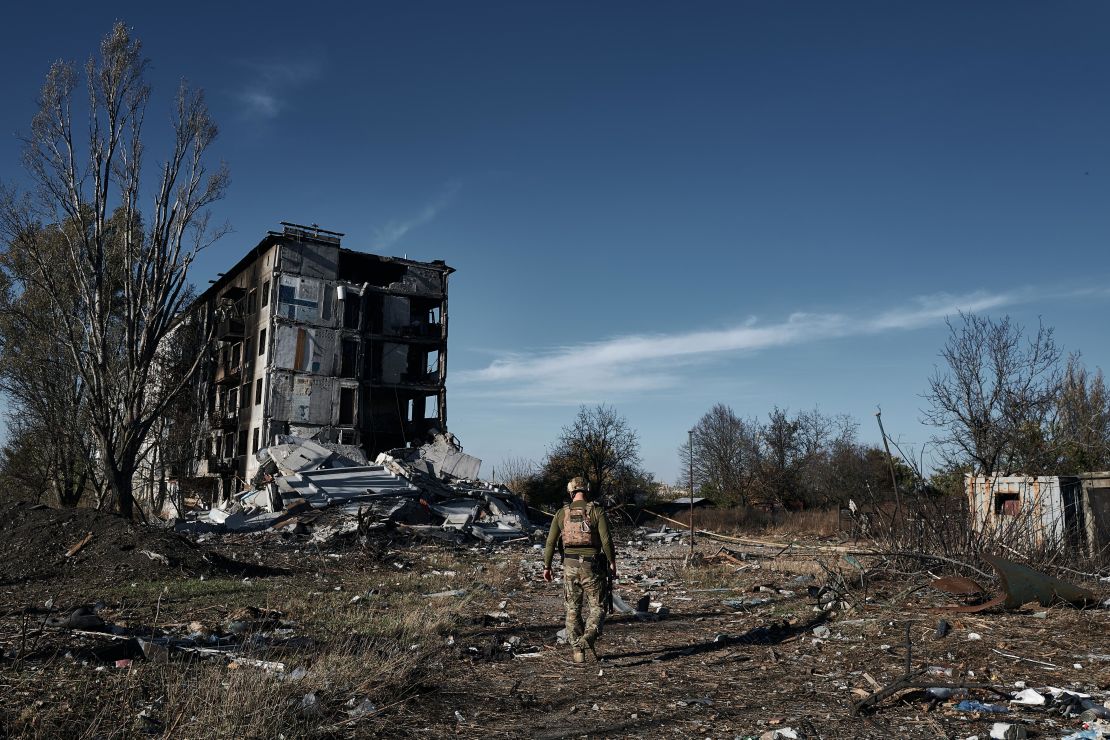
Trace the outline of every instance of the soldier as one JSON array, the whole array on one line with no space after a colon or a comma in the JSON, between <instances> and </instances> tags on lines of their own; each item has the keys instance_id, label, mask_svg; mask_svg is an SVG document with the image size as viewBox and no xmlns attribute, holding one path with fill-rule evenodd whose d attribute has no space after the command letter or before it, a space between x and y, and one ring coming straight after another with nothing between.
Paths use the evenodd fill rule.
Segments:
<instances>
[{"instance_id":1,"label":"soldier","mask_svg":"<svg viewBox=\"0 0 1110 740\"><path fill-rule=\"evenodd\" d=\"M550 528L545 550L543 578L548 582L552 581L551 563L557 544L561 541L563 553L567 642L572 646L574 663L584 663L586 650L597 660L597 656L594 646L604 613L602 597L606 579L616 577L615 559L606 516L601 507L587 500L589 486L584 478L576 477L569 482L567 489L572 501L555 515ZM587 613L583 631L581 621L583 607Z\"/></svg>"}]
</instances>

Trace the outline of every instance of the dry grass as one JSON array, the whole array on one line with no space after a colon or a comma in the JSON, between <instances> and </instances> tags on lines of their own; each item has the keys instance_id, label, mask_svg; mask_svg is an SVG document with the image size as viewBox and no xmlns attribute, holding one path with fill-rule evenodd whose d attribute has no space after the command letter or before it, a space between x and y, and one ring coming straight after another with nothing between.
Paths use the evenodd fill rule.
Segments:
<instances>
[{"instance_id":1,"label":"dry grass","mask_svg":"<svg viewBox=\"0 0 1110 740\"><path fill-rule=\"evenodd\" d=\"M280 610L308 644L280 648L244 647L241 654L286 664L284 674L214 659L176 659L165 665L137 660L128 669L82 662L64 654L75 638L55 632L63 647L52 657L35 662L0 664L0 735L24 737L106 737L269 738L283 736L362 737L395 734L388 724L400 705L425 691L452 653L444 650L444 640L488 594L511 583L517 572L511 563L470 565L451 555L431 552L403 564L321 561L321 570L289 578L244 580L222 579L124 583L115 594L105 594L106 614L129 615L131 624L152 624L158 608L158 625L187 624L191 618L218 622L236 607L249 605ZM465 597L429 598L424 594L466 587ZM353 712L364 701L383 711ZM295 668L306 669L303 677L290 678Z\"/></svg>"},{"instance_id":2,"label":"dry grass","mask_svg":"<svg viewBox=\"0 0 1110 740\"><path fill-rule=\"evenodd\" d=\"M800 511L780 511L773 514L765 510L745 507L699 509L694 512L694 527L724 534L738 534L784 536L796 535L815 536L835 536L848 524L840 522L838 509L819 509ZM688 526L689 514L685 512L674 515L674 519Z\"/></svg>"},{"instance_id":3,"label":"dry grass","mask_svg":"<svg viewBox=\"0 0 1110 740\"><path fill-rule=\"evenodd\" d=\"M169 737L209 738L301 736L311 731L336 736L363 733L376 725L374 712L352 717L351 708L366 699L379 708L414 694L425 678L428 647L419 642L420 636L412 635L403 640L335 635L307 661L307 673L297 681L280 674L211 661L194 661L161 665L136 662L132 669L98 669L60 662L33 670L4 673L16 696L1 708L3 725L12 736L39 737L129 737L151 734ZM316 697L307 706L305 696Z\"/></svg>"}]
</instances>

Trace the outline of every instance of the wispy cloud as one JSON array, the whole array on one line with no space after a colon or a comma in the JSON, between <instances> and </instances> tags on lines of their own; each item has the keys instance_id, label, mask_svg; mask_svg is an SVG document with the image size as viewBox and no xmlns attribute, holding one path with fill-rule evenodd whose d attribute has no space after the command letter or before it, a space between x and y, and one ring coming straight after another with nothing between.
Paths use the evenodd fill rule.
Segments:
<instances>
[{"instance_id":1,"label":"wispy cloud","mask_svg":"<svg viewBox=\"0 0 1110 740\"><path fill-rule=\"evenodd\" d=\"M714 330L698 330L673 334L633 335L528 353L505 353L484 368L457 373L454 377L471 391L523 402L556 404L589 402L617 395L627 396L674 387L684 380L683 370L691 364L704 362L727 353L750 352L825 340L916 329L932 325L959 311L985 311L1020 302L1019 294L979 292L960 296L941 294L918 297L907 305L872 314L822 313L796 313L779 322L763 324L753 319L737 326Z\"/></svg>"},{"instance_id":2,"label":"wispy cloud","mask_svg":"<svg viewBox=\"0 0 1110 740\"><path fill-rule=\"evenodd\" d=\"M411 217L406 219L391 221L376 231L374 240L378 249L389 249L412 230L433 220L445 209L451 205L461 188L461 183L453 182L444 187L440 194Z\"/></svg>"},{"instance_id":3,"label":"wispy cloud","mask_svg":"<svg viewBox=\"0 0 1110 740\"><path fill-rule=\"evenodd\" d=\"M245 116L254 118L273 119L287 108L291 97L302 87L320 76L323 66L321 60L314 58L308 58L300 60L262 61L248 61L243 63L247 71L245 82L235 95Z\"/></svg>"}]
</instances>

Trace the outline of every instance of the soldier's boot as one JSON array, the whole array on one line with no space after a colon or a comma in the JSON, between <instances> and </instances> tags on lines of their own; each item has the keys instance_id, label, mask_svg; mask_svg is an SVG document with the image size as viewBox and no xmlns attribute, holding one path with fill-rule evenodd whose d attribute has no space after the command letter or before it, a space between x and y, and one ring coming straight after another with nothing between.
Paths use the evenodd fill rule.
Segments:
<instances>
[{"instance_id":1,"label":"soldier's boot","mask_svg":"<svg viewBox=\"0 0 1110 740\"><path fill-rule=\"evenodd\" d=\"M585 656L584 651L576 647L573 651L572 656L573 662L579 664L585 662Z\"/></svg>"},{"instance_id":2,"label":"soldier's boot","mask_svg":"<svg viewBox=\"0 0 1110 740\"><path fill-rule=\"evenodd\" d=\"M598 662L599 658L595 648L595 644L597 637L596 633L587 637L583 640L585 651L592 659L594 662Z\"/></svg>"}]
</instances>

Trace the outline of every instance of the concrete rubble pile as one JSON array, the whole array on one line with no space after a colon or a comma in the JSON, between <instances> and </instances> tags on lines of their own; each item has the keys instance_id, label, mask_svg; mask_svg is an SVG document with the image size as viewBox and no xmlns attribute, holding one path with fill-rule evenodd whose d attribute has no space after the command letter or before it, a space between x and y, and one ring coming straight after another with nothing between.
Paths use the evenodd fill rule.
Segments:
<instances>
[{"instance_id":1,"label":"concrete rubble pile","mask_svg":"<svg viewBox=\"0 0 1110 740\"><path fill-rule=\"evenodd\" d=\"M198 513L192 526L223 531L284 530L299 534L311 533L315 542L359 530L401 526L413 533L461 542L472 537L489 544L528 539L536 532L523 501L505 487L477 479L481 459L465 454L452 434L435 433L433 441L419 448L398 449L379 454L371 464L359 448L320 442L293 436L279 436L277 443L256 453L260 466L251 488L236 495L230 504ZM339 513L340 522L323 525L316 522L324 510Z\"/></svg>"}]
</instances>

